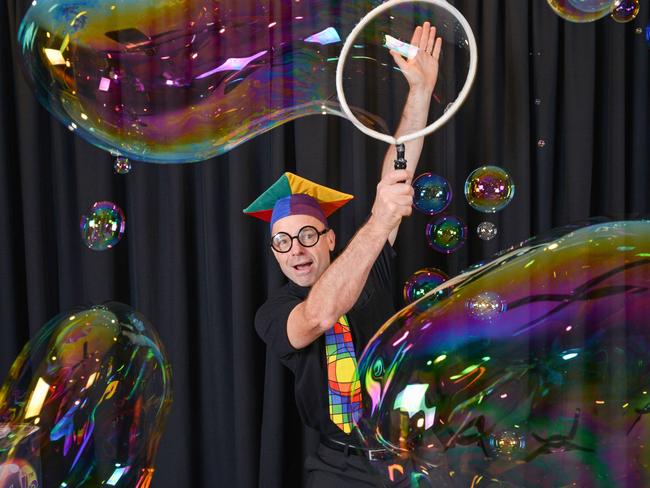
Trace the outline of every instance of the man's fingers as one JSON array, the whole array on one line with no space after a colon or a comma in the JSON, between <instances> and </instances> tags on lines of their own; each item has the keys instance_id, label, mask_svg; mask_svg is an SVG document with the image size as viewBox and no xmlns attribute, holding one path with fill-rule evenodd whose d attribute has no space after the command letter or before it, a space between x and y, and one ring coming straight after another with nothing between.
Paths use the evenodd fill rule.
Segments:
<instances>
[{"instance_id":1,"label":"man's fingers","mask_svg":"<svg viewBox=\"0 0 650 488\"><path fill-rule=\"evenodd\" d=\"M390 50L390 53L395 61L399 68L403 70L407 68L408 64L404 59L401 54L397 53L396 51Z\"/></svg>"},{"instance_id":2,"label":"man's fingers","mask_svg":"<svg viewBox=\"0 0 650 488\"><path fill-rule=\"evenodd\" d=\"M440 56L442 45L442 37L441 39L440 37L436 39L432 54L433 58L437 60Z\"/></svg>"},{"instance_id":3,"label":"man's fingers","mask_svg":"<svg viewBox=\"0 0 650 488\"><path fill-rule=\"evenodd\" d=\"M401 203L396 209L398 215L405 216L410 216L413 210L412 202L408 202Z\"/></svg>"},{"instance_id":4,"label":"man's fingers","mask_svg":"<svg viewBox=\"0 0 650 488\"><path fill-rule=\"evenodd\" d=\"M432 54L433 50L434 43L436 40L436 27L432 26L430 29L428 41L427 42L426 51L428 54Z\"/></svg>"},{"instance_id":5,"label":"man's fingers","mask_svg":"<svg viewBox=\"0 0 650 488\"><path fill-rule=\"evenodd\" d=\"M430 35L430 24L427 20L423 25L421 31L421 35L419 41L418 47L422 50L426 50L427 45Z\"/></svg>"},{"instance_id":6,"label":"man's fingers","mask_svg":"<svg viewBox=\"0 0 650 488\"><path fill-rule=\"evenodd\" d=\"M390 185L394 185L395 183L409 181L411 180L411 176L410 172L404 169L400 169L398 170L394 170L387 173L381 181Z\"/></svg>"},{"instance_id":7,"label":"man's fingers","mask_svg":"<svg viewBox=\"0 0 650 488\"><path fill-rule=\"evenodd\" d=\"M408 195L403 195L396 197L396 203L401 206L411 206L413 203L413 197Z\"/></svg>"},{"instance_id":8,"label":"man's fingers","mask_svg":"<svg viewBox=\"0 0 650 488\"><path fill-rule=\"evenodd\" d=\"M420 41L422 34L422 28L421 26L417 26L413 34L410 45L419 46Z\"/></svg>"},{"instance_id":9,"label":"man's fingers","mask_svg":"<svg viewBox=\"0 0 650 488\"><path fill-rule=\"evenodd\" d=\"M413 198L413 193L411 185L403 183L398 183L387 188L386 193L386 197L390 199L394 198L398 199L404 197L409 198Z\"/></svg>"}]
</instances>

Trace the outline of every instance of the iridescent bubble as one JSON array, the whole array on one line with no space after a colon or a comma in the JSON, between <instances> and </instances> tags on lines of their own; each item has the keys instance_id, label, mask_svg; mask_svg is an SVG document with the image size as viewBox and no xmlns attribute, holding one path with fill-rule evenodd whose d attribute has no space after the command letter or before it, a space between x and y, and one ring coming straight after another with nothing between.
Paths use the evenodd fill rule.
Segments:
<instances>
[{"instance_id":1,"label":"iridescent bubble","mask_svg":"<svg viewBox=\"0 0 650 488\"><path fill-rule=\"evenodd\" d=\"M470 316L482 320L494 320L507 308L507 304L499 294L494 292L487 291L479 293L479 294L467 300L466 305L467 311Z\"/></svg>"},{"instance_id":2,"label":"iridescent bubble","mask_svg":"<svg viewBox=\"0 0 650 488\"><path fill-rule=\"evenodd\" d=\"M498 230L495 224L491 222L481 222L477 227L477 234L479 238L486 241L491 240L498 234Z\"/></svg>"},{"instance_id":3,"label":"iridescent bubble","mask_svg":"<svg viewBox=\"0 0 650 488\"><path fill-rule=\"evenodd\" d=\"M452 191L448 181L441 176L427 172L420 175L414 180L412 184L414 191L413 206L421 212L430 215L434 215L443 211L447 208L452 198Z\"/></svg>"},{"instance_id":4,"label":"iridescent bubble","mask_svg":"<svg viewBox=\"0 0 650 488\"><path fill-rule=\"evenodd\" d=\"M280 0L274 8L268 2L205 0L41 0L30 2L18 30L18 47L28 80L41 103L65 126L94 145L136 161L175 163L201 161L225 153L254 137L291 120L314 114L344 115L336 97L335 72L343 41L363 16L373 8L383 3L379 0L336 2L325 0ZM390 84L383 80L404 82L382 40L388 34L407 43L417 21L434 20L445 45L431 116L439 117L447 105L455 101L470 70L468 36L461 24L440 7L420 2L415 10L412 5L400 6L363 29L346 64L345 82L358 85L368 79L379 80L371 100L378 100ZM391 133L383 114L371 113L372 106L364 108L365 94L355 99L355 89L346 90L352 110L365 126ZM392 103L395 92L385 98Z\"/></svg>"},{"instance_id":5,"label":"iridescent bubble","mask_svg":"<svg viewBox=\"0 0 650 488\"><path fill-rule=\"evenodd\" d=\"M423 474L433 486L471 486L478 479L488 480L490 486L526 487L533 486L650 486L650 472L645 461L650 454L650 333L650 221L625 221L575 227L553 232L552 237L532 239L486 263L445 282L440 288L450 290L442 300L427 296L409 305L384 324L367 346L358 363L364 402L358 431L367 446L387 449L389 453L376 467L387 476L390 469ZM487 292L500 296L499 302L509 304L489 323L468 313L468 304ZM372 375L371 366L381 360L380 374Z\"/></svg>"},{"instance_id":6,"label":"iridescent bubble","mask_svg":"<svg viewBox=\"0 0 650 488\"><path fill-rule=\"evenodd\" d=\"M380 0L363 0L342 5L321 0L284 1L272 10L266 2L225 2L217 0L39 0L31 3L19 27L18 42L28 80L34 87L38 98L50 112L69 128L94 145L135 160L168 163L201 161L223 153L276 126L302 116L321 113L340 114L333 77L337 63L330 60L340 52L342 41L364 14L379 4ZM359 113L372 126L373 121Z\"/></svg>"},{"instance_id":7,"label":"iridescent bubble","mask_svg":"<svg viewBox=\"0 0 650 488\"><path fill-rule=\"evenodd\" d=\"M615 0L614 7L611 13L611 17L617 22L622 23L626 23L631 21L635 19L638 14L640 9L640 5L639 0Z\"/></svg>"},{"instance_id":8,"label":"iridescent bubble","mask_svg":"<svg viewBox=\"0 0 650 488\"><path fill-rule=\"evenodd\" d=\"M483 166L474 170L468 177L465 183L464 188L465 197L472 208L481 212L488 213L494 213L503 209L510 203L514 196L515 192L515 185L509 173L497 166Z\"/></svg>"},{"instance_id":9,"label":"iridescent bubble","mask_svg":"<svg viewBox=\"0 0 650 488\"><path fill-rule=\"evenodd\" d=\"M114 169L115 173L121 175L130 173L131 168L131 164L128 158L122 156L118 156L115 160L114 165Z\"/></svg>"},{"instance_id":10,"label":"iridescent bubble","mask_svg":"<svg viewBox=\"0 0 650 488\"><path fill-rule=\"evenodd\" d=\"M150 486L154 470L154 461L166 416L171 405L171 370L159 337L146 319L124 304L108 303L103 305L76 309L53 318L28 343L15 361L0 391L0 424L19 434L12 438L8 450L0 450L0 480L5 472L13 476L19 469L23 473L40 472L40 478L46 483L34 485L18 484L13 486L116 486L125 488Z\"/></svg>"},{"instance_id":11,"label":"iridescent bubble","mask_svg":"<svg viewBox=\"0 0 650 488\"><path fill-rule=\"evenodd\" d=\"M439 269L428 267L417 271L406 281L403 290L404 299L406 303L410 303L419 299L448 279L448 275Z\"/></svg>"},{"instance_id":12,"label":"iridescent bubble","mask_svg":"<svg viewBox=\"0 0 650 488\"><path fill-rule=\"evenodd\" d=\"M611 12L614 0L547 0L547 3L556 14L565 20L578 23L591 22L604 17Z\"/></svg>"},{"instance_id":13,"label":"iridescent bubble","mask_svg":"<svg viewBox=\"0 0 650 488\"><path fill-rule=\"evenodd\" d=\"M124 233L125 227L125 217L121 208L112 202L106 201L101 201L93 204L89 212L81 217L80 224L81 236L84 243L90 250L101 251L109 249L115 246L121 239Z\"/></svg>"},{"instance_id":14,"label":"iridescent bubble","mask_svg":"<svg viewBox=\"0 0 650 488\"><path fill-rule=\"evenodd\" d=\"M427 224L425 232L428 244L435 250L444 253L452 253L459 249L465 242L467 233L467 229L464 223L458 218L454 216L447 215L434 218Z\"/></svg>"}]
</instances>

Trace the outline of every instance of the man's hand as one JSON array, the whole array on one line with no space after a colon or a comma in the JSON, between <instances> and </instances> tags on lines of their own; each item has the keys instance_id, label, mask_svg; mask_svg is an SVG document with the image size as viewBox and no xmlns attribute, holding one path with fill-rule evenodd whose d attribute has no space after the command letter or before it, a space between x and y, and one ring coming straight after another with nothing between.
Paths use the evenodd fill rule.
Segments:
<instances>
[{"instance_id":1,"label":"man's hand","mask_svg":"<svg viewBox=\"0 0 650 488\"><path fill-rule=\"evenodd\" d=\"M390 52L399 68L403 73L409 84L411 91L422 91L430 95L433 93L438 77L439 61L442 45L442 38L436 38L436 28L431 26L429 22L426 22L421 26L416 27L411 40L410 44L419 48L417 55L410 60L406 60L398 53L391 50Z\"/></svg>"},{"instance_id":2,"label":"man's hand","mask_svg":"<svg viewBox=\"0 0 650 488\"><path fill-rule=\"evenodd\" d=\"M412 212L412 208L414 191L411 185L411 173L406 170L394 170L385 174L377 186L377 191L370 221L379 229L387 234L391 234L399 225L403 217L410 216Z\"/></svg>"}]
</instances>

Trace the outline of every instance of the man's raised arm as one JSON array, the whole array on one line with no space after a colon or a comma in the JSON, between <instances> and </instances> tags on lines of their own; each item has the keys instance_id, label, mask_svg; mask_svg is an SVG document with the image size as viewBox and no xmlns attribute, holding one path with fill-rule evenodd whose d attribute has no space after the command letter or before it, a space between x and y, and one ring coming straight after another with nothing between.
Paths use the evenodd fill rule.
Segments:
<instances>
[{"instance_id":1,"label":"man's raised arm","mask_svg":"<svg viewBox=\"0 0 650 488\"><path fill-rule=\"evenodd\" d=\"M399 137L423 129L427 124L428 114L431 100L438 76L439 60L442 44L442 38L436 38L436 28L426 22L421 26L416 27L410 44L418 47L418 54L410 60L405 60L398 52L391 51L393 58L409 83L409 92L395 137ZM423 148L423 137L405 143L405 158L407 162L407 170L413 178ZM390 146L387 151L382 166L382 177L394 168L394 161L397 156L395 146ZM391 232L388 239L392 246L397 236L399 224Z\"/></svg>"}]
</instances>

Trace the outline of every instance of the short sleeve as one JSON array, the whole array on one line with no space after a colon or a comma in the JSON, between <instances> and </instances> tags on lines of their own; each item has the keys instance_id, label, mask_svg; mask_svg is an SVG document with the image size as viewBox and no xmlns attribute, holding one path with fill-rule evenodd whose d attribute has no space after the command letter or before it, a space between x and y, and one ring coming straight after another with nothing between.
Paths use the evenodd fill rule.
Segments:
<instances>
[{"instance_id":1,"label":"short sleeve","mask_svg":"<svg viewBox=\"0 0 650 488\"><path fill-rule=\"evenodd\" d=\"M298 297L287 294L279 294L268 299L256 313L255 322L255 327L256 331L262 340L266 343L268 348L287 366L293 370L295 363L296 355L299 351L290 344L287 333L287 324L288 318L291 312L302 300Z\"/></svg>"}]
</instances>

